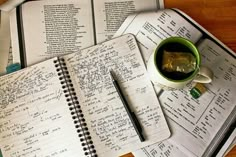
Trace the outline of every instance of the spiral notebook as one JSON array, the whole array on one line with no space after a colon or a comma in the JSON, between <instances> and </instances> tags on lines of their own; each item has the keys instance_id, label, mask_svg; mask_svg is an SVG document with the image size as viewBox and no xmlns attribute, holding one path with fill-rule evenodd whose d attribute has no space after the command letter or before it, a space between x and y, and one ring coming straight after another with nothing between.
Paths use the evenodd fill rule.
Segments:
<instances>
[{"instance_id":1,"label":"spiral notebook","mask_svg":"<svg viewBox=\"0 0 236 157\"><path fill-rule=\"evenodd\" d=\"M5 76L0 77L0 147L4 157L20 156L29 157L35 156L40 157L73 157L118 156L165 139L170 136L170 132L154 90L147 76L145 67L135 39L132 35L128 34L78 52L66 55L62 57L56 57ZM112 83L109 71L111 68L116 75L132 110L136 113L138 119L141 123L146 141L140 142L121 101Z\"/></svg>"}]
</instances>

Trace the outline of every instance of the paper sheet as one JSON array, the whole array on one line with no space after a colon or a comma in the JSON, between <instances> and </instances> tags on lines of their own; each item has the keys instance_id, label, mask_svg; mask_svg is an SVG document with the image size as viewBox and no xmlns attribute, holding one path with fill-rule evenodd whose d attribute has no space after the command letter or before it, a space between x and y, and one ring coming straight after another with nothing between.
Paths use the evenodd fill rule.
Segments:
<instances>
[{"instance_id":1,"label":"paper sheet","mask_svg":"<svg viewBox=\"0 0 236 157\"><path fill-rule=\"evenodd\" d=\"M6 70L5 70L8 63L8 59L10 47L10 30L9 13L7 12L1 11L1 17L0 34L0 75L5 73Z\"/></svg>"}]
</instances>

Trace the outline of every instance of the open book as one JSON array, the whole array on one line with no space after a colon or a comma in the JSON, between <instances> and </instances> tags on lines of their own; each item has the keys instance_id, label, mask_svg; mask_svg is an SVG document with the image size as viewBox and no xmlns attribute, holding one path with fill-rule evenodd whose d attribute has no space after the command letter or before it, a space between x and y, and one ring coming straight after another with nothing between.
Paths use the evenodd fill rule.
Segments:
<instances>
[{"instance_id":1,"label":"open book","mask_svg":"<svg viewBox=\"0 0 236 157\"><path fill-rule=\"evenodd\" d=\"M144 60L147 61L150 55L161 41L166 38L172 36L182 36L192 41L198 48L202 57L202 64L211 68L214 73L214 78L213 82L209 84L205 84L207 91L198 99L193 99L190 94L190 90L194 85L194 83L189 84L185 89L174 91L161 91L159 87L155 87L165 114L169 122L172 135L169 139L151 146L142 149L134 153L136 157L152 157L157 156L154 154L168 154L175 157L192 156L205 156L209 157L214 151L219 143L223 138L236 116L236 99L235 95L236 91L236 69L235 62L236 54L229 49L221 42L187 15L179 10L175 9L167 9L154 12L149 12L131 15L124 22L115 35L116 36L128 33L131 33L135 35Z\"/></svg>"},{"instance_id":2,"label":"open book","mask_svg":"<svg viewBox=\"0 0 236 157\"><path fill-rule=\"evenodd\" d=\"M143 61L135 39L132 35L128 34L80 51L60 57L56 57L34 65L13 73L0 77L0 146L4 157L19 156L41 156L80 157L84 156L94 157L96 153L99 157L118 156L165 139L170 136L170 132L153 87L147 76L145 66ZM109 71L111 70L115 73L126 98L141 124L146 141L141 142L129 119L126 111L112 83Z\"/></svg>"},{"instance_id":3,"label":"open book","mask_svg":"<svg viewBox=\"0 0 236 157\"><path fill-rule=\"evenodd\" d=\"M33 1L27 2L21 5L14 10L11 15L11 33L13 53L14 58L13 62L21 62L22 66L28 66L52 57L61 55L67 53L76 52L78 48L82 49L96 44L111 38L129 14L140 11L152 10L156 10L163 6L163 0L107 0L45 0L41 1Z\"/></svg>"}]
</instances>

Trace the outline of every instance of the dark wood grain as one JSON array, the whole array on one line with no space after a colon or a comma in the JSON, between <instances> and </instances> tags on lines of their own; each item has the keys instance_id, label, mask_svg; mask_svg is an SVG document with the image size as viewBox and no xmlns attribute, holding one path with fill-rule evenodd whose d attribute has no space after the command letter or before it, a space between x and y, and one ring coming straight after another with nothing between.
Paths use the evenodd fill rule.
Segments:
<instances>
[{"instance_id":1,"label":"dark wood grain","mask_svg":"<svg viewBox=\"0 0 236 157\"><path fill-rule=\"evenodd\" d=\"M0 0L0 5L6 2L8 0Z\"/></svg>"},{"instance_id":2,"label":"dark wood grain","mask_svg":"<svg viewBox=\"0 0 236 157\"><path fill-rule=\"evenodd\" d=\"M181 10L187 14L207 30L215 36L235 52L236 52L236 5L235 0L165 0L165 8L177 8Z\"/></svg>"},{"instance_id":3,"label":"dark wood grain","mask_svg":"<svg viewBox=\"0 0 236 157\"><path fill-rule=\"evenodd\" d=\"M232 149L225 157L236 157L236 146L233 148ZM128 157L128 156L127 155L127 157Z\"/></svg>"}]
</instances>

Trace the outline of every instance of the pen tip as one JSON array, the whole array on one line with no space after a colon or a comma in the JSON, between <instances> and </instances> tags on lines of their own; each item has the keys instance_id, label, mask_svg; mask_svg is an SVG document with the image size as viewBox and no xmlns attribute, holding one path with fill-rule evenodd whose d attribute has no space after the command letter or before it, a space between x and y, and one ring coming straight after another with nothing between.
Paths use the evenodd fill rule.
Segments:
<instances>
[{"instance_id":1,"label":"pen tip","mask_svg":"<svg viewBox=\"0 0 236 157\"><path fill-rule=\"evenodd\" d=\"M114 77L114 72L111 70L109 70L111 77Z\"/></svg>"},{"instance_id":2,"label":"pen tip","mask_svg":"<svg viewBox=\"0 0 236 157\"><path fill-rule=\"evenodd\" d=\"M113 71L111 70L109 70L111 78L114 79Z\"/></svg>"}]
</instances>

